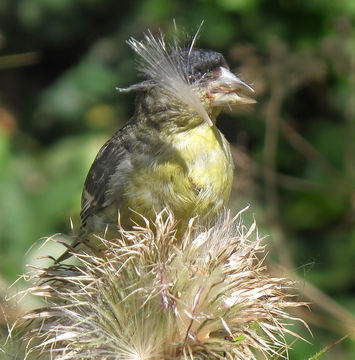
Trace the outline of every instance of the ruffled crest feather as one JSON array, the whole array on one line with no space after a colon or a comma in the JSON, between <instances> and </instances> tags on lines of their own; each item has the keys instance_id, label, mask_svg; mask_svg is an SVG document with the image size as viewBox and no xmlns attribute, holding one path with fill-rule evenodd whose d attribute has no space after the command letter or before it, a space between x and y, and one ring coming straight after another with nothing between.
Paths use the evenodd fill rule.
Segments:
<instances>
[{"instance_id":1,"label":"ruffled crest feather","mask_svg":"<svg viewBox=\"0 0 355 360\"><path fill-rule=\"evenodd\" d=\"M177 38L173 44L166 44L162 32L157 38L149 31L145 35L143 41L139 41L131 37L127 42L140 57L139 70L145 77L149 79L138 84L136 84L124 89L119 88L120 91L127 91L136 90L153 86L159 86L170 93L183 103L187 105L212 127L213 123L197 94L192 83L190 82L185 60L179 55L183 50L178 44ZM198 30L190 43L187 54L187 62L188 62L198 34Z\"/></svg>"}]
</instances>

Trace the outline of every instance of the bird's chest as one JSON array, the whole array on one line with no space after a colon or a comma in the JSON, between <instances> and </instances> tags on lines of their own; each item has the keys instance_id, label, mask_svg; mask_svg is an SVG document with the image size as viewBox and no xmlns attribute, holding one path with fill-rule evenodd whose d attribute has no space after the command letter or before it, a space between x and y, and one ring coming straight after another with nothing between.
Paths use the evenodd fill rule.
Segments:
<instances>
[{"instance_id":1,"label":"bird's chest","mask_svg":"<svg viewBox=\"0 0 355 360\"><path fill-rule=\"evenodd\" d=\"M227 203L230 193L233 175L233 164L228 143L216 127L211 128L206 125L174 135L163 149L149 160L139 165L139 170L135 174L128 191L136 196L127 197L133 202L128 205L138 211L145 211L149 208L155 211L160 211L162 207L167 206L172 209L177 217L189 217L197 214L207 216L215 213Z\"/></svg>"},{"instance_id":2,"label":"bird's chest","mask_svg":"<svg viewBox=\"0 0 355 360\"><path fill-rule=\"evenodd\" d=\"M174 146L186 167L182 176L186 175L191 183L191 187L198 191L198 197L224 197L226 189L230 189L232 180L233 168L233 163L231 157L229 145L223 136L216 127L211 127L204 125L191 130L187 132L175 137Z\"/></svg>"}]
</instances>

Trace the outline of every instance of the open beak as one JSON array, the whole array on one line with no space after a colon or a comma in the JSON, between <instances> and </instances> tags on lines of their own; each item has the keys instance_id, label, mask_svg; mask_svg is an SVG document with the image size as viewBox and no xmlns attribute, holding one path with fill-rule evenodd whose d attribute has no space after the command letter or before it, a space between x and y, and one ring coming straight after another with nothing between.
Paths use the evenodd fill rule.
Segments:
<instances>
[{"instance_id":1,"label":"open beak","mask_svg":"<svg viewBox=\"0 0 355 360\"><path fill-rule=\"evenodd\" d=\"M211 82L208 89L208 97L212 99L212 107L221 107L230 106L236 104L249 104L256 103L255 100L242 93L246 91L254 93L254 89L240 79L226 68L224 67L220 67L220 73L217 79Z\"/></svg>"}]
</instances>

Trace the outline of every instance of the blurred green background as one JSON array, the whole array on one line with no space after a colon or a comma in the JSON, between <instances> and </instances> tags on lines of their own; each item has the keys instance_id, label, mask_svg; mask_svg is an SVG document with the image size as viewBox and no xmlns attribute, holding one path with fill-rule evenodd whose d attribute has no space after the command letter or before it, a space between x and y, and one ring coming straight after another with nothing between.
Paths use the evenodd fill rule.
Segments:
<instances>
[{"instance_id":1,"label":"blurred green background","mask_svg":"<svg viewBox=\"0 0 355 360\"><path fill-rule=\"evenodd\" d=\"M77 228L82 185L93 158L106 139L128 120L133 111L133 95L117 93L115 86L124 87L137 81L135 56L125 41L131 36L141 40L143 32L149 28L155 34L161 29L168 37L173 33L172 19L191 36L205 19L197 46L223 52L233 70L254 87L258 104L224 113L219 118L218 125L232 144L236 165L236 177L230 206L235 212L250 203L250 216L255 215L262 234L271 234L268 238L273 271L298 278L303 300L310 301L312 310L297 314L310 323L314 338L303 332L310 344L297 341L290 352L290 359L305 359L347 334L348 338L325 354L323 359L355 359L354 333L355 291L355 2L351 0L278 0L196 0L173 2L161 0L121 1L109 0L1 0L0 8L0 300L4 300L7 288L24 270L28 259L24 254L37 239L59 232L70 233L70 217ZM27 304L7 306L4 301L0 313L2 334L6 333L6 320L10 322L26 308ZM0 357L11 358L11 354L0 353Z\"/></svg>"}]
</instances>

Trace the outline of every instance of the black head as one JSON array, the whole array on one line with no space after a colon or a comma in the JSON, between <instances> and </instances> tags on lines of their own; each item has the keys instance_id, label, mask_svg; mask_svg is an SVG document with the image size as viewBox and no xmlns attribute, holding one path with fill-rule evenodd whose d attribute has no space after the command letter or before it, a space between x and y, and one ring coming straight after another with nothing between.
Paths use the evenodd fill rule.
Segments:
<instances>
[{"instance_id":1,"label":"black head","mask_svg":"<svg viewBox=\"0 0 355 360\"><path fill-rule=\"evenodd\" d=\"M222 54L211 50L208 50L195 48L190 51L186 49L181 50L174 56L177 56L182 64L186 72L188 79L190 83L201 80L207 74L209 74L221 67L229 68Z\"/></svg>"},{"instance_id":2,"label":"black head","mask_svg":"<svg viewBox=\"0 0 355 360\"><path fill-rule=\"evenodd\" d=\"M231 72L222 54L214 51L190 47L179 48L165 43L163 37L156 38L151 34L145 35L145 40L140 42L130 38L129 43L140 57L138 69L143 76L143 81L120 91L128 91L135 90L139 92L136 104L143 102L146 109L151 109L155 112L165 109L173 109L174 114L181 114L182 109L189 115L197 115L211 126L213 125L210 115L215 107L219 108L228 107L237 103L251 103L250 99L240 94L243 89L253 90L249 86Z\"/></svg>"}]
</instances>

